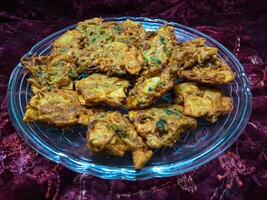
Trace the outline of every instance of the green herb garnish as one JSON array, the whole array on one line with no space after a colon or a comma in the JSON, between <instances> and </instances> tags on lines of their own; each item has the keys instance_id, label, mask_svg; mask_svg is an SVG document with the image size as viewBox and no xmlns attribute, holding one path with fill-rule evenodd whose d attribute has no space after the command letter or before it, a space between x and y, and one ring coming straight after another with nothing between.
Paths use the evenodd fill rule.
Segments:
<instances>
[{"instance_id":1,"label":"green herb garnish","mask_svg":"<svg viewBox=\"0 0 267 200\"><path fill-rule=\"evenodd\" d=\"M155 57L151 57L150 60L152 63L159 65L163 64L162 63L159 59Z\"/></svg>"},{"instance_id":2,"label":"green herb garnish","mask_svg":"<svg viewBox=\"0 0 267 200\"><path fill-rule=\"evenodd\" d=\"M151 88L150 86L148 89L149 92L152 92L153 90L152 86Z\"/></svg>"},{"instance_id":3,"label":"green herb garnish","mask_svg":"<svg viewBox=\"0 0 267 200\"><path fill-rule=\"evenodd\" d=\"M93 39L91 40L94 44L96 40L96 38L93 38Z\"/></svg>"},{"instance_id":4,"label":"green herb garnish","mask_svg":"<svg viewBox=\"0 0 267 200\"><path fill-rule=\"evenodd\" d=\"M172 115L181 116L181 113L177 111L175 112L169 109L166 109L165 112L167 115Z\"/></svg>"},{"instance_id":5,"label":"green herb garnish","mask_svg":"<svg viewBox=\"0 0 267 200\"><path fill-rule=\"evenodd\" d=\"M166 121L167 120L161 119L156 122L156 126L157 130L158 130L162 133L166 133L168 130L168 125Z\"/></svg>"},{"instance_id":6,"label":"green herb garnish","mask_svg":"<svg viewBox=\"0 0 267 200\"><path fill-rule=\"evenodd\" d=\"M166 44L165 41L165 37L164 39L161 35L160 39L160 43L164 45Z\"/></svg>"},{"instance_id":7,"label":"green herb garnish","mask_svg":"<svg viewBox=\"0 0 267 200\"><path fill-rule=\"evenodd\" d=\"M63 67L65 64L65 62L61 60L59 61L55 64L57 68L58 67Z\"/></svg>"},{"instance_id":8,"label":"green herb garnish","mask_svg":"<svg viewBox=\"0 0 267 200\"><path fill-rule=\"evenodd\" d=\"M74 71L71 69L69 69L68 73L68 77L72 79L76 79L79 75Z\"/></svg>"},{"instance_id":9,"label":"green herb garnish","mask_svg":"<svg viewBox=\"0 0 267 200\"><path fill-rule=\"evenodd\" d=\"M125 131L124 131L120 129L116 129L115 132L117 136L121 139L123 139L129 136L128 135Z\"/></svg>"},{"instance_id":10,"label":"green herb garnish","mask_svg":"<svg viewBox=\"0 0 267 200\"><path fill-rule=\"evenodd\" d=\"M122 30L123 29L119 26L117 24L114 28L115 31L119 34L121 34Z\"/></svg>"}]
</instances>

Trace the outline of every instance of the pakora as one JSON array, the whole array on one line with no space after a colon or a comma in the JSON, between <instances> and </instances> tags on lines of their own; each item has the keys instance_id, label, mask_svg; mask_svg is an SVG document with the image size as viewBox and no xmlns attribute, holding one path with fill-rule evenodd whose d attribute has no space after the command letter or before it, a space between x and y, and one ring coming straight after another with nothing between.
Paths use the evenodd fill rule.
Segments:
<instances>
[{"instance_id":1,"label":"pakora","mask_svg":"<svg viewBox=\"0 0 267 200\"><path fill-rule=\"evenodd\" d=\"M142 108L151 105L154 101L158 99L164 95L169 91L170 91L173 86L175 79L174 73L172 67L166 67L162 72L155 75L151 77L145 75L140 77L137 81L132 90L130 90L129 95L126 99L126 104L125 106L129 109L133 109Z\"/></svg>"},{"instance_id":2,"label":"pakora","mask_svg":"<svg viewBox=\"0 0 267 200\"><path fill-rule=\"evenodd\" d=\"M119 75L119 76L127 74L134 75L138 75L142 68L143 63L143 59L140 52L137 48L133 46L129 46L125 43L117 42L111 42L103 46L103 48L97 50L91 54L92 60L92 65L96 71L102 72L106 73L110 75Z\"/></svg>"},{"instance_id":3,"label":"pakora","mask_svg":"<svg viewBox=\"0 0 267 200\"><path fill-rule=\"evenodd\" d=\"M77 29L85 38L85 42L84 42L86 51L91 53L87 53L86 57L78 58L79 65L84 65L88 67L88 69L93 69L99 72L103 72L108 74L119 75L129 74L134 75L138 75L142 67L143 63L143 59L141 53L138 48L138 45L134 44L140 42L142 39L142 35L146 35L140 23L136 24L128 19L126 22L120 23L103 22L103 19L96 18L91 20L87 20L78 24ZM134 35L138 33L141 35Z\"/></svg>"},{"instance_id":4,"label":"pakora","mask_svg":"<svg viewBox=\"0 0 267 200\"><path fill-rule=\"evenodd\" d=\"M205 44L205 39L203 38L198 38L187 42L181 43L176 44L174 47L173 53L170 59L170 62L173 63L177 64L179 68L183 69L181 70L187 69L198 63L203 63L207 61L207 60L211 60L216 59L216 56L218 49L211 47L206 47Z\"/></svg>"},{"instance_id":5,"label":"pakora","mask_svg":"<svg viewBox=\"0 0 267 200\"><path fill-rule=\"evenodd\" d=\"M76 28L76 29L84 38L84 44L87 51L93 51L99 48L103 47L103 45L107 43L112 41L112 34L110 30L106 28L102 19L100 18L95 18L87 20L86 20L82 22L79 22Z\"/></svg>"},{"instance_id":6,"label":"pakora","mask_svg":"<svg viewBox=\"0 0 267 200\"><path fill-rule=\"evenodd\" d=\"M78 75L75 71L75 65L69 57L63 56L37 56L39 57L26 58L21 61L25 68L30 72L32 76L28 80L31 85L33 93L37 93L42 90L63 89L68 89L72 90L73 85L72 83L72 79L78 77Z\"/></svg>"},{"instance_id":7,"label":"pakora","mask_svg":"<svg viewBox=\"0 0 267 200\"><path fill-rule=\"evenodd\" d=\"M147 147L140 136L136 132L133 126L128 119L118 112L109 112L100 114L93 118L89 125L89 128L86 135L88 143L88 146L92 152L96 153L100 152L104 152L111 155L118 156L122 156L128 151L132 152L133 160L135 169L139 169L143 167L151 158L153 153Z\"/></svg>"},{"instance_id":8,"label":"pakora","mask_svg":"<svg viewBox=\"0 0 267 200\"><path fill-rule=\"evenodd\" d=\"M69 49L70 48L82 48L82 44L83 38L81 33L76 30L71 30L66 32L55 40L52 45L52 51L60 50L63 53Z\"/></svg>"},{"instance_id":9,"label":"pakora","mask_svg":"<svg viewBox=\"0 0 267 200\"><path fill-rule=\"evenodd\" d=\"M226 84L231 82L235 79L235 74L229 66L221 60L217 63L213 65L214 64L207 64L207 66L201 66L197 65L193 67L193 68L189 70L185 70L180 72L179 77L188 80L195 81L201 83L209 84L214 85Z\"/></svg>"},{"instance_id":10,"label":"pakora","mask_svg":"<svg viewBox=\"0 0 267 200\"><path fill-rule=\"evenodd\" d=\"M142 43L145 40L146 34L145 30L142 27L141 23L139 22L135 22L131 20L127 20L121 23L111 22L105 22L105 26L112 32L112 35L114 39L114 41L128 44L130 46L134 46L138 48Z\"/></svg>"},{"instance_id":11,"label":"pakora","mask_svg":"<svg viewBox=\"0 0 267 200\"><path fill-rule=\"evenodd\" d=\"M27 106L23 119L24 122L27 123L35 121L44 122L44 123L58 127L67 128L77 124L81 107L78 97L77 93L75 91L54 89L53 91L40 92L33 96Z\"/></svg>"},{"instance_id":12,"label":"pakora","mask_svg":"<svg viewBox=\"0 0 267 200\"><path fill-rule=\"evenodd\" d=\"M131 122L133 123L138 134L145 138L147 145L151 148L155 149L159 149L163 147L172 147L180 138L182 133L191 130L195 129L197 126L197 122L194 118L188 117L183 114L183 107L178 105L165 105L160 107L155 107L142 110L133 111L129 111L128 115Z\"/></svg>"},{"instance_id":13,"label":"pakora","mask_svg":"<svg viewBox=\"0 0 267 200\"><path fill-rule=\"evenodd\" d=\"M77 91L78 92L80 101L82 105L90 106L94 106L98 104L108 105L113 107L117 107L122 105L122 103L126 97L126 94L129 83L127 80L121 79L117 77L109 77L106 75L94 73L88 77L80 80L76 82L75 86Z\"/></svg>"},{"instance_id":14,"label":"pakora","mask_svg":"<svg viewBox=\"0 0 267 200\"><path fill-rule=\"evenodd\" d=\"M176 42L176 38L173 32L173 28L169 26L165 26L161 28L158 31L153 33L148 39L143 42L142 47L142 53L144 60L145 63L147 67L147 70L151 73L155 71L161 71L162 67L168 63L169 59L172 54L173 49Z\"/></svg>"},{"instance_id":15,"label":"pakora","mask_svg":"<svg viewBox=\"0 0 267 200\"><path fill-rule=\"evenodd\" d=\"M170 61L172 64L176 64L179 68L178 73L178 77L184 79L198 82L202 83L215 84L213 85L222 84L226 84L234 80L236 74L232 70L223 60L218 57L218 49L213 47L209 47L205 46L205 39L201 38L197 38L188 42L181 43L176 45Z\"/></svg>"},{"instance_id":16,"label":"pakora","mask_svg":"<svg viewBox=\"0 0 267 200\"><path fill-rule=\"evenodd\" d=\"M88 127L89 123L91 122L93 118L100 114L102 114L106 112L104 109L96 108L89 108L91 109L84 107L82 107L79 114L78 124L79 124L85 127Z\"/></svg>"},{"instance_id":17,"label":"pakora","mask_svg":"<svg viewBox=\"0 0 267 200\"><path fill-rule=\"evenodd\" d=\"M232 98L224 96L220 90L190 82L186 82L188 83L183 83L179 84L174 87L174 92L176 96L176 102L180 104L184 105L184 115L191 116L196 118L203 117L208 121L213 123L217 121L219 116L227 114L231 112L233 105Z\"/></svg>"}]
</instances>

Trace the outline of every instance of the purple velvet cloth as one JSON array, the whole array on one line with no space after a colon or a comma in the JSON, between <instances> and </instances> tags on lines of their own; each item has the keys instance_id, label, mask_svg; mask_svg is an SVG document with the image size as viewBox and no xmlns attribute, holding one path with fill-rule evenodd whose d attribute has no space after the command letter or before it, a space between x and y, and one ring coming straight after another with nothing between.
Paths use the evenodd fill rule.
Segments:
<instances>
[{"instance_id":1,"label":"purple velvet cloth","mask_svg":"<svg viewBox=\"0 0 267 200\"><path fill-rule=\"evenodd\" d=\"M231 200L244 199L267 199L267 63L267 5L264 0L255 1L245 0L169 0L154 1L142 0L104 0L100 1L58 0L44 0L40 1L32 0L1 0L0 7L0 60L1 64L0 85L0 100L1 104L0 111L0 200L30 200L53 199L68 200L79 199L83 200L114 199L195 199L203 200L208 199L227 199ZM249 122L244 132L228 151L206 165L192 172L182 175L169 178L134 182L117 180L113 181L104 180L91 176L74 173L59 165L55 164L34 152L18 135L10 123L7 111L6 89L10 73L21 57L31 46L44 37L66 26L85 19L97 16L126 16L124 15L158 18L181 23L195 28L215 38L227 47L236 55L243 65L249 78L253 95L253 111Z\"/></svg>"}]
</instances>

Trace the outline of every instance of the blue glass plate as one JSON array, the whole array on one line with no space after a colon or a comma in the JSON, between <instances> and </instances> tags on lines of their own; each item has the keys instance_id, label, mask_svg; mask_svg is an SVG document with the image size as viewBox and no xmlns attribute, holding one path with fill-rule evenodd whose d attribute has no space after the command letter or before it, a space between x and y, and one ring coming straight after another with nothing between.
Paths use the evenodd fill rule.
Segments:
<instances>
[{"instance_id":1,"label":"blue glass plate","mask_svg":"<svg viewBox=\"0 0 267 200\"><path fill-rule=\"evenodd\" d=\"M176 144L173 148L165 148L161 150L155 151L153 159L141 170L138 171L134 170L130 156L128 155L122 158L100 155L96 156L91 154L86 145L86 141L84 137L85 129L79 126L75 127L69 131L55 128L39 123L24 124L22 120L27 104L32 94L27 80L29 75L20 63L14 69L10 78L8 89L8 106L11 121L19 134L30 146L45 157L70 169L76 172L88 174L107 179L117 179L136 180L149 179L155 177L168 177L184 173L197 168L213 159L223 152L234 142L244 129L248 121L251 112L252 98L247 79L243 67L234 55L220 43L206 35L191 28L175 23L169 23L163 20L138 17L122 17L120 18L106 18L105 21L114 21L121 22L130 19L137 22L141 22L144 29L148 31L154 31L166 24L173 26L178 41L186 41L198 37L202 37L207 39L207 45L219 48L219 55L237 74L235 81L228 85L222 87L225 94L233 97L234 107L231 113L227 116L220 118L216 124L201 124L196 131L185 134L182 140ZM51 43L66 31L74 29L76 25L72 25L53 34L44 39L35 45L25 56L42 55L48 54L51 50Z\"/></svg>"}]
</instances>

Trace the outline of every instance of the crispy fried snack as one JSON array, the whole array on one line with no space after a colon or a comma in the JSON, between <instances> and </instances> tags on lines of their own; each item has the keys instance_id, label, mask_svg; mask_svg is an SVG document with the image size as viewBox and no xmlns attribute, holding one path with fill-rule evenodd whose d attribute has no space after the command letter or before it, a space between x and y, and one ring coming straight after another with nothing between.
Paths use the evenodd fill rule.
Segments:
<instances>
[{"instance_id":1,"label":"crispy fried snack","mask_svg":"<svg viewBox=\"0 0 267 200\"><path fill-rule=\"evenodd\" d=\"M166 65L168 63L169 59L172 54L173 49L176 42L176 38L173 32L173 28L169 26L165 26L161 28L157 31L150 35L153 35L147 38L149 39L143 42L142 47L143 57L148 70L150 73L154 71L161 71L162 66Z\"/></svg>"},{"instance_id":2,"label":"crispy fried snack","mask_svg":"<svg viewBox=\"0 0 267 200\"><path fill-rule=\"evenodd\" d=\"M83 38L81 33L76 30L71 30L66 32L58 38L56 39L52 45L53 48L52 51L59 50L63 53L67 51L68 49L73 48L82 48L82 44Z\"/></svg>"},{"instance_id":3,"label":"crispy fried snack","mask_svg":"<svg viewBox=\"0 0 267 200\"><path fill-rule=\"evenodd\" d=\"M170 59L170 63L177 65L180 70L178 70L178 76L181 78L198 82L202 83L215 84L213 85L221 84L225 84L233 81L235 77L235 73L231 69L222 59L218 58L218 48L209 47L205 46L205 39L201 38L198 38L191 41L182 43L175 46L175 48L171 58Z\"/></svg>"},{"instance_id":4,"label":"crispy fried snack","mask_svg":"<svg viewBox=\"0 0 267 200\"><path fill-rule=\"evenodd\" d=\"M84 38L84 44L87 51L93 51L101 47L105 44L112 41L112 32L107 28L106 28L104 23L102 19L100 18L94 18L92 19L86 20L82 22L79 22L76 28L76 29Z\"/></svg>"},{"instance_id":5,"label":"crispy fried snack","mask_svg":"<svg viewBox=\"0 0 267 200\"><path fill-rule=\"evenodd\" d=\"M123 75L127 74L134 75L138 75L142 68L143 63L143 59L139 50L134 46L130 46L125 43L117 42L111 42L103 46L103 48L97 50L90 55L93 61L92 65L96 67L94 69L101 72L104 72L110 75Z\"/></svg>"},{"instance_id":6,"label":"crispy fried snack","mask_svg":"<svg viewBox=\"0 0 267 200\"><path fill-rule=\"evenodd\" d=\"M65 90L60 90L56 89L52 91L40 92L33 96L27 106L26 111L24 115L23 121L26 123L37 121L43 122L58 127L66 128L77 124L81 107L78 97L77 93L75 91Z\"/></svg>"},{"instance_id":7,"label":"crispy fried snack","mask_svg":"<svg viewBox=\"0 0 267 200\"><path fill-rule=\"evenodd\" d=\"M70 30L72 31L68 31L61 36L56 40L54 42L52 45L52 50L51 55L55 56L56 57L62 57L63 55L66 57L71 58L73 64L75 64L75 73L80 74L81 74L87 71L90 66L92 65L93 60L94 59L90 57L91 53L85 50L85 38L79 31L75 30Z\"/></svg>"},{"instance_id":8,"label":"crispy fried snack","mask_svg":"<svg viewBox=\"0 0 267 200\"><path fill-rule=\"evenodd\" d=\"M129 95L126 100L126 107L129 109L133 109L142 108L150 105L156 100L165 94L169 91L170 91L173 86L175 78L173 70L174 69L170 66L163 69L162 73L158 73L157 75L150 76L144 75L139 78L136 83L133 89L129 91Z\"/></svg>"},{"instance_id":9,"label":"crispy fried snack","mask_svg":"<svg viewBox=\"0 0 267 200\"><path fill-rule=\"evenodd\" d=\"M112 35L114 39L114 41L129 44L127 45L132 46L139 47L144 40L146 36L146 33L142 26L140 22L134 22L131 20L126 20L126 21L121 23L109 22L105 22L105 27L107 27L112 33Z\"/></svg>"},{"instance_id":10,"label":"crispy fried snack","mask_svg":"<svg viewBox=\"0 0 267 200\"><path fill-rule=\"evenodd\" d=\"M100 152L104 152L111 155L118 156L122 156L128 151L133 152L133 160L135 169L139 169L143 167L151 158L153 154L151 150L148 150L145 144L140 136L138 136L132 125L127 118L123 117L121 113L117 112L109 112L100 114L93 118L89 125L89 127L86 135L88 142L88 146L92 152L96 153Z\"/></svg>"},{"instance_id":11,"label":"crispy fried snack","mask_svg":"<svg viewBox=\"0 0 267 200\"><path fill-rule=\"evenodd\" d=\"M105 113L105 110L98 108L93 108L89 109L84 107L82 107L79 114L78 124L83 125L81 126L87 127L94 117L98 116L97 115Z\"/></svg>"},{"instance_id":12,"label":"crispy fried snack","mask_svg":"<svg viewBox=\"0 0 267 200\"><path fill-rule=\"evenodd\" d=\"M174 145L179 139L182 133L191 130L195 129L197 126L197 121L193 118L184 116L183 111L183 107L178 105L163 105L165 106L149 108L144 110L133 111L129 111L128 115L131 122L133 123L138 134L145 138L147 144L150 148L159 149L163 147L170 147Z\"/></svg>"},{"instance_id":13,"label":"crispy fried snack","mask_svg":"<svg viewBox=\"0 0 267 200\"><path fill-rule=\"evenodd\" d=\"M143 62L141 54L138 50L135 43L140 43L145 32L140 23L136 24L129 20L122 23L103 22L103 20L99 18L95 18L93 19L84 21L78 24L77 29L85 38L85 49L93 54L89 56L88 55L86 60L82 58L80 62L86 63L89 67L95 67L94 69L101 72L105 72L111 74L115 74L120 75L128 73L133 75L138 74L141 69L141 66Z\"/></svg>"},{"instance_id":14,"label":"crispy fried snack","mask_svg":"<svg viewBox=\"0 0 267 200\"><path fill-rule=\"evenodd\" d=\"M110 105L108 106L116 107L120 106L126 97L126 92L129 85L129 83L127 80L121 79L117 77L108 77L107 75L99 74L95 73L86 78L80 80L76 82L76 89L79 95L79 98L82 105L91 106L93 106L101 104Z\"/></svg>"},{"instance_id":15,"label":"crispy fried snack","mask_svg":"<svg viewBox=\"0 0 267 200\"><path fill-rule=\"evenodd\" d=\"M131 46L133 45L138 47L144 39L146 35L146 33L142 26L140 22L136 23L131 20L127 20L121 23L115 22L105 22L100 18L92 18L94 19L87 20L79 23L76 29L85 37L86 41L85 40L86 46L90 49L95 49L106 44L110 42L116 42L125 43Z\"/></svg>"},{"instance_id":16,"label":"crispy fried snack","mask_svg":"<svg viewBox=\"0 0 267 200\"><path fill-rule=\"evenodd\" d=\"M198 82L200 83L204 83L214 85L226 84L231 82L235 79L235 74L229 66L221 60L216 64L210 64L212 65L207 64L207 66L201 66L197 65L192 68L193 69L181 71L179 77L185 79Z\"/></svg>"},{"instance_id":17,"label":"crispy fried snack","mask_svg":"<svg viewBox=\"0 0 267 200\"><path fill-rule=\"evenodd\" d=\"M140 41L142 41L145 35L145 32L140 23L135 24L135 23L129 20L122 23L105 22L104 23L102 19L96 18L84 21L78 24L77 29L84 37L85 39L84 43L86 51L82 56L80 51L78 54L81 56L77 56L78 60L77 62L79 66L87 66L87 69L96 71L100 72L104 72L111 75L123 75L125 74L138 75L142 68L143 64L143 59L141 53L138 48Z\"/></svg>"},{"instance_id":18,"label":"crispy fried snack","mask_svg":"<svg viewBox=\"0 0 267 200\"><path fill-rule=\"evenodd\" d=\"M182 70L187 69L193 66L198 63L203 63L207 61L208 60L213 60L217 58L217 55L218 49L210 47L206 47L205 44L205 39L203 38L198 38L193 40L175 45L172 56L171 55L170 62L173 63L177 64L179 68L184 69Z\"/></svg>"},{"instance_id":19,"label":"crispy fried snack","mask_svg":"<svg viewBox=\"0 0 267 200\"><path fill-rule=\"evenodd\" d=\"M32 89L35 94L41 90L64 89L72 89L73 85L71 80L79 76L75 71L75 66L72 61L70 57L66 56L58 56L52 55L50 56L38 56L29 58L25 58L25 59L21 61L25 68L30 72L32 76L28 80L31 84Z\"/></svg>"},{"instance_id":20,"label":"crispy fried snack","mask_svg":"<svg viewBox=\"0 0 267 200\"><path fill-rule=\"evenodd\" d=\"M217 89L205 86L202 86L198 84L190 82L182 83L175 86L174 91L176 98L176 102L184 105L184 114L190 116L197 118L199 117L203 117L207 120L211 122L216 122L219 116L227 114L231 112L233 106L232 99L228 97L223 96L221 91Z\"/></svg>"}]
</instances>

